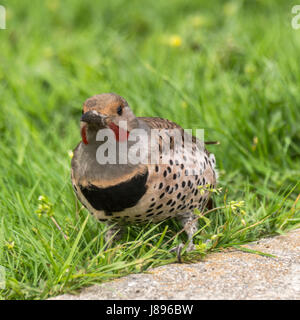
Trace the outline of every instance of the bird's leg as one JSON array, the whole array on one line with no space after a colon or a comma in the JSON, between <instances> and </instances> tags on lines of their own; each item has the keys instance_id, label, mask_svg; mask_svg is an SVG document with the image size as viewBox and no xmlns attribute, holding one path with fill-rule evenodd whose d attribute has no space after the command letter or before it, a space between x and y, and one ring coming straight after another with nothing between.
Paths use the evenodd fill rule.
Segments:
<instances>
[{"instance_id":1,"label":"bird's leg","mask_svg":"<svg viewBox=\"0 0 300 320\"><path fill-rule=\"evenodd\" d=\"M181 214L177 215L176 218L180 223L185 230L186 233L188 237L188 245L186 249L187 252L194 250L195 250L195 246L193 243L193 237L196 232L197 232L198 228L198 221L194 219L196 219L196 215L195 215L191 212L183 214ZM183 242L176 247L170 250L172 252L176 251L177 255L178 262L181 262L181 252L184 246Z\"/></svg>"},{"instance_id":2,"label":"bird's leg","mask_svg":"<svg viewBox=\"0 0 300 320\"><path fill-rule=\"evenodd\" d=\"M105 237L105 249L109 249L115 241L116 241L120 240L123 234L123 227L117 224L108 224L109 228L106 232Z\"/></svg>"}]
</instances>

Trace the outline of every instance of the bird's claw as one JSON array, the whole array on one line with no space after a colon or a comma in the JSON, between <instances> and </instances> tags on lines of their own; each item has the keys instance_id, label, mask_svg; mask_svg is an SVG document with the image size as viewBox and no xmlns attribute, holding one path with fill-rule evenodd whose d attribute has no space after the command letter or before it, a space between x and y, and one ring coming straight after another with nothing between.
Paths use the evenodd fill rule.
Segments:
<instances>
[{"instance_id":1,"label":"bird's claw","mask_svg":"<svg viewBox=\"0 0 300 320\"><path fill-rule=\"evenodd\" d=\"M180 263L182 263L181 255L182 249L183 249L185 245L182 243L179 244L179 245L171 249L170 252L176 252L177 256L177 261ZM195 245L193 243L189 243L187 247L186 252L189 252L195 250Z\"/></svg>"},{"instance_id":2,"label":"bird's claw","mask_svg":"<svg viewBox=\"0 0 300 320\"><path fill-rule=\"evenodd\" d=\"M181 258L181 254L183 247L184 249L184 245L185 244L181 243L179 245L171 249L170 252L176 252L177 256L177 260L180 264L182 262Z\"/></svg>"}]
</instances>

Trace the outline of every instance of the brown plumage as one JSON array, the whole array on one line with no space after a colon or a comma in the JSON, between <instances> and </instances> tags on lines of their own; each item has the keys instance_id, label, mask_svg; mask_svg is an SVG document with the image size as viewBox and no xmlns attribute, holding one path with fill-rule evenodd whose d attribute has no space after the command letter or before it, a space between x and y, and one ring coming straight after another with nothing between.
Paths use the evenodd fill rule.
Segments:
<instances>
[{"instance_id":1,"label":"brown plumage","mask_svg":"<svg viewBox=\"0 0 300 320\"><path fill-rule=\"evenodd\" d=\"M192 238L197 229L197 222L192 222L195 217L192 210L197 209L203 210L209 200L210 192L206 188L216 187L215 157L205 149L203 144L194 137L190 141L179 125L167 119L157 118L135 117L125 99L115 94L100 94L87 99L83 107L83 114L81 120L81 130L82 140L74 151L74 156L72 160L72 171L71 175L73 187L78 198L88 211L100 221L110 224L116 222L117 226L109 231L106 236L106 242L110 241L113 234L122 229L123 224L140 223L149 221L158 222L165 219L176 217L185 227L189 240L188 251L193 249ZM130 139L134 129L142 129L149 136L152 129L167 129L156 138L154 146L158 146L159 163L134 163L126 156L127 164L121 162L121 156L118 152L126 140L127 146L124 151L129 151L135 142ZM100 148L104 147L105 141L97 141L96 135L104 129L111 129L114 133L116 152L116 163L99 163L97 156ZM162 163L165 154L163 141L170 141L170 147L172 153L167 162ZM150 156L155 150L150 146L144 146L140 153L144 152L149 155L145 158L150 161ZM169 129L178 129L180 140L175 139L170 133ZM187 153L183 155L182 151L183 147L189 147ZM122 121L127 123L127 129L123 126ZM202 191L198 190L200 186L204 187Z\"/></svg>"}]
</instances>

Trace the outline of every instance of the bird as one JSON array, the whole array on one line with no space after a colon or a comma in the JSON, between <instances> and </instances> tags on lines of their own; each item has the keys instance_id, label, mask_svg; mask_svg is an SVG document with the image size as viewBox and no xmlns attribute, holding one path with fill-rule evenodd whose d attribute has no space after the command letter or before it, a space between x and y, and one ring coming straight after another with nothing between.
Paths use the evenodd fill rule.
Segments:
<instances>
[{"instance_id":1,"label":"bird","mask_svg":"<svg viewBox=\"0 0 300 320\"><path fill-rule=\"evenodd\" d=\"M133 224L155 223L173 218L177 219L184 229L188 238L187 252L195 250L193 238L198 229L198 219L193 210L198 209L202 212L211 200L211 191L217 186L217 173L215 156L206 149L204 144L197 138L188 133L176 123L170 120L158 117L136 117L128 103L123 97L114 93L103 93L92 96L84 102L80 124L81 140L73 152L71 163L71 179L74 191L79 201L99 222L106 223L109 227L105 235L105 244L110 245L121 238L125 226ZM182 244L174 249L180 259ZM141 133L140 143L137 143L136 132ZM154 132L153 144L149 143L149 136ZM155 153L155 159L148 160ZM140 158L131 156L139 154ZM170 148L164 148L165 143ZM177 135L172 135L173 130Z\"/></svg>"}]
</instances>

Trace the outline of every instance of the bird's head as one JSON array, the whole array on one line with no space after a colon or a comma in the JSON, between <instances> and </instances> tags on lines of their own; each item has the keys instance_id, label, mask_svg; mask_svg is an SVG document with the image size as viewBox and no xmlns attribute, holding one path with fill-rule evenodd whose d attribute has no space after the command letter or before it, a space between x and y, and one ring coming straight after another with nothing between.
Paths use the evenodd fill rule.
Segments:
<instances>
[{"instance_id":1,"label":"bird's head","mask_svg":"<svg viewBox=\"0 0 300 320\"><path fill-rule=\"evenodd\" d=\"M121 141L127 139L130 131L138 126L138 121L134 114L131 110L126 100L122 97L113 93L105 93L97 95L88 98L83 105L83 113L81 119L81 133L83 144L89 144L91 139L95 139L96 133L101 129L109 128L114 131L116 140ZM125 123L127 127L123 127Z\"/></svg>"}]
</instances>

